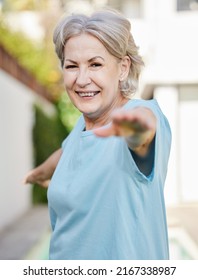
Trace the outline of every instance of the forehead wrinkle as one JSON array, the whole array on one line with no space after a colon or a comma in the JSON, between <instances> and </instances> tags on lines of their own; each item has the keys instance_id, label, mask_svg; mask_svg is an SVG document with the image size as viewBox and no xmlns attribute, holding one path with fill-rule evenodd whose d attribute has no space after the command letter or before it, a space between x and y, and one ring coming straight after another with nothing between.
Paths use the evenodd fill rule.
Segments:
<instances>
[{"instance_id":1,"label":"forehead wrinkle","mask_svg":"<svg viewBox=\"0 0 198 280\"><path fill-rule=\"evenodd\" d=\"M96 38L92 36L85 34L78 35L80 36L70 38L67 42L64 47L64 54L66 58L68 51L71 52L72 50L72 53L76 51L79 55L79 52L83 54L88 47L89 50L90 55L92 52L94 58L95 57L100 57L104 59L102 54L104 54L105 55L107 51L103 44ZM68 48L69 46L69 50Z\"/></svg>"}]
</instances>

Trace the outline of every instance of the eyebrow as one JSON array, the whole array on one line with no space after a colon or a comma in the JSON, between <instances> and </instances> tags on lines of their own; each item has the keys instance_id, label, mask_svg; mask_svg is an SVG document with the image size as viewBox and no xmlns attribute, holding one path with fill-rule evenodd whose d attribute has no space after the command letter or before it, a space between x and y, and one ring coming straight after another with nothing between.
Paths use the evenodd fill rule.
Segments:
<instances>
[{"instance_id":1,"label":"eyebrow","mask_svg":"<svg viewBox=\"0 0 198 280\"><path fill-rule=\"evenodd\" d=\"M99 58L103 60L104 62L104 58L100 56L96 56L92 58L87 61L90 62L94 60Z\"/></svg>"},{"instance_id":2,"label":"eyebrow","mask_svg":"<svg viewBox=\"0 0 198 280\"><path fill-rule=\"evenodd\" d=\"M100 56L96 56L94 57L89 59L88 62L90 62L94 61L94 60L99 58L103 60L104 62L104 58ZM77 62L70 59L65 59L65 62L69 62L75 64L77 64Z\"/></svg>"}]
</instances>

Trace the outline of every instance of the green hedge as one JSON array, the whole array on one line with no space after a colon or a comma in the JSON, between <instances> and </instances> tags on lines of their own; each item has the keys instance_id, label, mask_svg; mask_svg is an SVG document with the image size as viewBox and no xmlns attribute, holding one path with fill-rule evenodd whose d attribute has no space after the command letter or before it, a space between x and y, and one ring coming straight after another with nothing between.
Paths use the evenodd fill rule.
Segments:
<instances>
[{"instance_id":1,"label":"green hedge","mask_svg":"<svg viewBox=\"0 0 198 280\"><path fill-rule=\"evenodd\" d=\"M60 148L62 142L69 133L68 129L64 126L59 116L58 110L56 108L56 113L51 116L47 115L42 108L37 105L34 106L35 118L35 123L33 129L33 136L34 154L35 166L37 166L47 159L56 149ZM47 190L37 185L33 185L33 204L43 203L47 203Z\"/></svg>"},{"instance_id":2,"label":"green hedge","mask_svg":"<svg viewBox=\"0 0 198 280\"><path fill-rule=\"evenodd\" d=\"M18 63L30 72L37 80L41 84L46 87L53 96L58 99L63 89L62 82L62 74L59 68L59 63L54 51L54 47L51 40L47 44L35 42L26 37L23 33L19 32L15 32L10 29L6 24L0 16L0 44L2 44L7 51L9 53L15 58L17 59Z\"/></svg>"},{"instance_id":3,"label":"green hedge","mask_svg":"<svg viewBox=\"0 0 198 280\"><path fill-rule=\"evenodd\" d=\"M62 74L58 67L59 63L55 54L53 45L51 41L39 44L25 37L25 35L19 32L15 32L9 29L0 14L0 44L2 44L10 54L18 60L18 63L28 70L43 86L45 86L55 99L57 103L53 105L56 112L54 116L48 116L42 108L37 105L34 106L35 122L33 130L34 161L34 166L38 166L40 164L53 152L58 148L59 148L63 140L68 134L73 127L79 115L78 111L71 103L66 93L62 93L64 89L62 79ZM33 185L33 203L46 203L47 199L46 194L47 190L36 185Z\"/></svg>"}]
</instances>

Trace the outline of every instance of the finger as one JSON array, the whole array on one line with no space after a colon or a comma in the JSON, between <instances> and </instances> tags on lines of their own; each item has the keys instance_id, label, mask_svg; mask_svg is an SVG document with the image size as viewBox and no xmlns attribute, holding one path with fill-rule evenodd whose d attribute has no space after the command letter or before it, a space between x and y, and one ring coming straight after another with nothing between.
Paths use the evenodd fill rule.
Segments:
<instances>
[{"instance_id":1,"label":"finger","mask_svg":"<svg viewBox=\"0 0 198 280\"><path fill-rule=\"evenodd\" d=\"M24 185L27 184L31 183L31 180L29 175L25 177L22 181L22 182Z\"/></svg>"},{"instance_id":2,"label":"finger","mask_svg":"<svg viewBox=\"0 0 198 280\"><path fill-rule=\"evenodd\" d=\"M27 180L27 178L24 178L22 181L23 186L24 185L28 183Z\"/></svg>"},{"instance_id":3,"label":"finger","mask_svg":"<svg viewBox=\"0 0 198 280\"><path fill-rule=\"evenodd\" d=\"M126 130L131 131L131 133L139 133L147 131L149 128L146 122L142 123L136 120L132 121L127 121L125 120L120 122L120 127Z\"/></svg>"},{"instance_id":4,"label":"finger","mask_svg":"<svg viewBox=\"0 0 198 280\"><path fill-rule=\"evenodd\" d=\"M115 111L113 115L112 114L112 119L114 123L119 124L122 126L130 128L135 131L138 132L142 132L148 129L152 129L153 127L151 120L150 114L148 114L148 110L144 108L144 109L136 108L138 109L128 110L120 110Z\"/></svg>"}]
</instances>

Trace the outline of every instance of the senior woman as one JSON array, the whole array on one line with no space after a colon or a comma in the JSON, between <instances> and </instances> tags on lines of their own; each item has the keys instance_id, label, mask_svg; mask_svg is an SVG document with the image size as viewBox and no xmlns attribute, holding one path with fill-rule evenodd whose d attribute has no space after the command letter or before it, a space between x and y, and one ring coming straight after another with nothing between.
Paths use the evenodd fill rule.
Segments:
<instances>
[{"instance_id":1,"label":"senior woman","mask_svg":"<svg viewBox=\"0 0 198 280\"><path fill-rule=\"evenodd\" d=\"M93 260L140 259L168 259L169 255L165 203L163 194L171 142L171 134L169 124L155 100L131 99L137 85L141 67L143 63L131 33L131 24L123 15L114 11L100 11L89 16L83 15L73 15L62 18L55 29L54 34L54 42L57 54L61 62L66 92L74 105L82 114L75 127L63 143L61 149L57 151L40 166L31 171L25 179L26 183L36 182L45 185L45 180L52 178L48 190L48 200L52 231L50 246L50 259L89 259Z\"/></svg>"}]
</instances>

